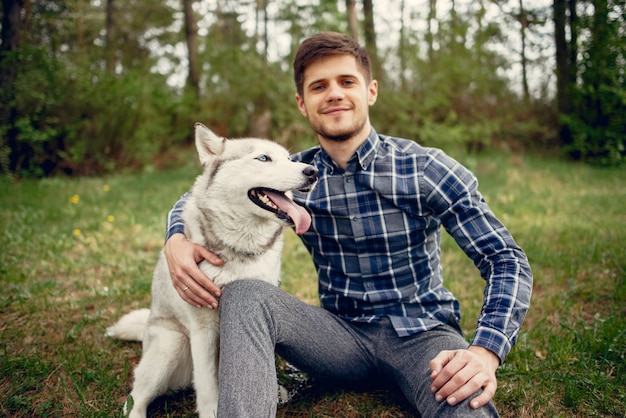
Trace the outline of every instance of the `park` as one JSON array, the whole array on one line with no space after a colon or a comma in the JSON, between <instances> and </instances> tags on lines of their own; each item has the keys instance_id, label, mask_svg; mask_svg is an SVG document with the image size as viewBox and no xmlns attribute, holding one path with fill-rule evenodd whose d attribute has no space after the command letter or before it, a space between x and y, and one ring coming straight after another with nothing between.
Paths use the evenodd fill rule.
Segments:
<instances>
[{"instance_id":1,"label":"park","mask_svg":"<svg viewBox=\"0 0 626 418\"><path fill-rule=\"evenodd\" d=\"M494 401L503 417L623 417L626 406L626 112L624 77L624 3L602 0L588 7L574 0L539 5L520 2L442 2L376 1L296 1L238 2L202 0L177 2L51 1L6 0L2 5L0 160L0 415L11 417L44 416L118 417L132 385L132 373L141 356L141 344L107 339L104 331L124 313L149 306L151 275L164 242L166 214L202 170L191 141L194 123L201 122L225 137L261 136L271 138L295 152L315 146L315 137L295 106L291 62L297 42L320 29L351 33L368 46L381 94L370 114L378 132L413 139L422 145L441 148L477 175L483 197L528 256L534 278L531 305L516 345L497 372L498 386ZM289 390L291 401L278 405L278 417L413 417L409 404L390 388L364 393L322 388L277 357L280 383ZM446 286L460 299L464 337L471 339L482 304L484 279L450 236L443 232L441 256ZM319 304L316 272L308 252L293 232L287 229L282 264L282 289L309 304ZM158 398L150 408L151 417L195 416L194 390L181 390ZM390 5L404 12L390 22L374 12Z\"/></svg>"}]
</instances>

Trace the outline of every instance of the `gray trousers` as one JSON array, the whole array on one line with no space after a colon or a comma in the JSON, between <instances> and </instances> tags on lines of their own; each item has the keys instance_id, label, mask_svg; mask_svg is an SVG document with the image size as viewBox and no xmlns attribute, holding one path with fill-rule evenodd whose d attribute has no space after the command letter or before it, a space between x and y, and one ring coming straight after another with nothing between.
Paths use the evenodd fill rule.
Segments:
<instances>
[{"instance_id":1,"label":"gray trousers","mask_svg":"<svg viewBox=\"0 0 626 418\"><path fill-rule=\"evenodd\" d=\"M351 386L382 379L395 385L424 418L438 417L499 416L493 403L474 411L469 406L469 399L453 407L435 401L435 396L430 390L431 383L429 363L440 351L467 348L468 344L457 330L450 326L443 326L408 337L398 337L388 319L371 324L348 322L321 308L308 305L283 291L264 282L252 280L238 280L224 287L220 303L221 338L220 349L218 418L255 418L272 417L276 415L278 389L275 362L275 354L322 382L328 381L335 385Z\"/></svg>"}]
</instances>

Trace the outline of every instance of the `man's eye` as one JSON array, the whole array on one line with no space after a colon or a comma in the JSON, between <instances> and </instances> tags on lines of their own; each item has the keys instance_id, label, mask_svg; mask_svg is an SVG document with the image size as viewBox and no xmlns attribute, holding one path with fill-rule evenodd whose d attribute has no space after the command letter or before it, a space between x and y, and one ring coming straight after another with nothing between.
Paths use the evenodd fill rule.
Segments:
<instances>
[{"instance_id":1,"label":"man's eye","mask_svg":"<svg viewBox=\"0 0 626 418\"><path fill-rule=\"evenodd\" d=\"M256 159L262 162L268 162L272 161L270 157L266 155L259 155L261 156L257 156Z\"/></svg>"}]
</instances>

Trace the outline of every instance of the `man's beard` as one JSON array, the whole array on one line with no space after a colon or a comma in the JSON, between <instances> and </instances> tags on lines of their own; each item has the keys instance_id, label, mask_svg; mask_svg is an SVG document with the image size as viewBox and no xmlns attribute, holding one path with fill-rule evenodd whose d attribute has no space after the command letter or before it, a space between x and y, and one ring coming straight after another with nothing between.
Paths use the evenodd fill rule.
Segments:
<instances>
[{"instance_id":1,"label":"man's beard","mask_svg":"<svg viewBox=\"0 0 626 418\"><path fill-rule=\"evenodd\" d=\"M331 135L324 132L316 131L317 134L326 139L330 141L337 142L342 142L346 141L352 137L356 132L347 133L338 135Z\"/></svg>"},{"instance_id":2,"label":"man's beard","mask_svg":"<svg viewBox=\"0 0 626 418\"><path fill-rule=\"evenodd\" d=\"M352 138L358 134L362 130L365 125L366 121L365 120L357 125L346 131L335 133L327 132L329 131L322 126L311 126L317 135L330 141L337 142L344 142Z\"/></svg>"}]
</instances>

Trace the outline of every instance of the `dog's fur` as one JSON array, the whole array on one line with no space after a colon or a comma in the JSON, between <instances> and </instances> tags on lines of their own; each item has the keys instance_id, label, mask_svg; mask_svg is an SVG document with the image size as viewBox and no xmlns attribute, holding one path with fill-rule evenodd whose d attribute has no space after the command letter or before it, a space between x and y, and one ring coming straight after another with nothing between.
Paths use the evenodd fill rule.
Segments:
<instances>
[{"instance_id":1,"label":"dog's fur","mask_svg":"<svg viewBox=\"0 0 626 418\"><path fill-rule=\"evenodd\" d=\"M304 209L294 204L287 196L293 190L307 191L312 189L317 179L317 170L310 165L290 161L288 151L277 143L255 138L228 140L217 136L202 124L196 124L196 146L204 171L196 180L182 214L185 224L185 234L190 241L200 244L219 255L224 261L224 266L216 267L204 260L200 265L201 270L220 287L236 279L257 279L279 285L283 226L294 226L297 233L305 232L310 225L310 218ZM215 416L217 410L218 388L219 321L217 310L191 306L178 295L171 281L166 259L161 253L153 275L151 308L134 311L121 318L115 325L107 329L107 335L116 338L143 341L143 355L135 371L135 380L131 394L132 404L128 400L125 409L131 405L130 418L144 417L151 401L168 390L186 387L193 383L197 397L197 408L201 418Z\"/></svg>"}]
</instances>

